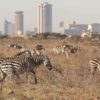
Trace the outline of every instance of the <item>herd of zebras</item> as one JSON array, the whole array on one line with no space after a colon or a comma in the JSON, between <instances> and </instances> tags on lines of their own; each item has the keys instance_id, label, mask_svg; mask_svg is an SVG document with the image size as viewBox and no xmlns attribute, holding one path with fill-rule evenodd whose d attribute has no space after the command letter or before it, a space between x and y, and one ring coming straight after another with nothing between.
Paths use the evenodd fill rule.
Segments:
<instances>
[{"instance_id":1,"label":"herd of zebras","mask_svg":"<svg viewBox=\"0 0 100 100\"><path fill-rule=\"evenodd\" d=\"M42 46L44 45L37 45L35 49L29 49L23 48L20 46L16 44L10 44L9 47L11 48L15 48L20 50L21 51L12 57L6 57L0 58L0 80L1 84L3 83L7 75L8 76L12 76L10 77L16 76L16 78L20 79L20 78L19 74L24 73L26 73L26 78L28 78L28 72L31 72L33 74L35 81L36 84L37 82L36 73L35 68L36 68L40 65L42 64L47 67L48 70L51 70L53 67L53 65L52 65L50 60L48 56L41 53L41 50L46 49ZM62 54L66 55L67 59L68 58L70 53L76 53L79 48L77 47L71 46L73 45L64 44L63 45L59 45L53 48L52 47L52 52L55 54ZM94 74L96 70L96 69L100 70L100 59L98 58L94 58L96 59L90 59L89 63L90 67L90 71L94 76Z\"/></svg>"}]
</instances>

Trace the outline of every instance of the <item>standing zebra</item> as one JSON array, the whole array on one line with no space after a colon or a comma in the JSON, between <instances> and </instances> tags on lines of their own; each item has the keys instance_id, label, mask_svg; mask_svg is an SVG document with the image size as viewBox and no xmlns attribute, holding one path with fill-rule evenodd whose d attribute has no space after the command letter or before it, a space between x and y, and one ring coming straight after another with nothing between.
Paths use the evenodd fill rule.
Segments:
<instances>
[{"instance_id":1,"label":"standing zebra","mask_svg":"<svg viewBox=\"0 0 100 100\"><path fill-rule=\"evenodd\" d=\"M8 77L10 75L11 76L16 75L18 79L19 77L19 73L21 73L26 72L27 74L27 69L30 65L29 62L29 58L31 58L32 57L30 52L28 51L23 51L25 52L21 52L17 54L13 57L1 58L0 61L0 71L2 78L1 76L0 82L3 82L7 75Z\"/></svg>"},{"instance_id":2,"label":"standing zebra","mask_svg":"<svg viewBox=\"0 0 100 100\"><path fill-rule=\"evenodd\" d=\"M64 43L62 47L66 49L64 50L68 50L70 54L71 53L75 53L78 49L78 47L75 47L71 45L65 44Z\"/></svg>"},{"instance_id":3,"label":"standing zebra","mask_svg":"<svg viewBox=\"0 0 100 100\"><path fill-rule=\"evenodd\" d=\"M50 59L45 55L35 55L31 57L29 61L30 61L30 65L31 65L33 66L29 67L28 71L33 73L35 80L35 85L37 83L36 72L36 68L43 64L43 65L47 67L48 70L51 70L52 69L52 65Z\"/></svg>"},{"instance_id":4,"label":"standing zebra","mask_svg":"<svg viewBox=\"0 0 100 100\"><path fill-rule=\"evenodd\" d=\"M42 64L44 64L44 66L45 66L50 70L52 69L52 65L49 58L47 56L41 55L37 55L31 56L31 53L29 51L25 51L20 53L19 53L14 56L16 57L2 58L0 61L0 72L1 72L3 77L2 78L0 81L3 82L7 75L16 75L18 79L19 77L19 73L27 72L26 73L26 77L27 75L28 70L29 72L33 73L35 79L35 83L37 83L36 72L35 73L35 68L38 68L36 67Z\"/></svg>"},{"instance_id":5,"label":"standing zebra","mask_svg":"<svg viewBox=\"0 0 100 100\"><path fill-rule=\"evenodd\" d=\"M53 53L56 54L63 54L64 52L64 48L60 46L55 46L57 47L52 48Z\"/></svg>"},{"instance_id":6,"label":"standing zebra","mask_svg":"<svg viewBox=\"0 0 100 100\"><path fill-rule=\"evenodd\" d=\"M63 45L59 45L53 48L52 49L53 53L56 54L65 54L67 59L69 57L68 53L69 55L69 50L65 47Z\"/></svg>"},{"instance_id":7,"label":"standing zebra","mask_svg":"<svg viewBox=\"0 0 100 100\"><path fill-rule=\"evenodd\" d=\"M90 71L92 75L94 75L97 68L100 72L100 58L93 58L95 59L90 59L89 63L90 67Z\"/></svg>"},{"instance_id":8,"label":"standing zebra","mask_svg":"<svg viewBox=\"0 0 100 100\"><path fill-rule=\"evenodd\" d=\"M9 44L8 47L12 48L21 49L23 47L17 44Z\"/></svg>"}]
</instances>

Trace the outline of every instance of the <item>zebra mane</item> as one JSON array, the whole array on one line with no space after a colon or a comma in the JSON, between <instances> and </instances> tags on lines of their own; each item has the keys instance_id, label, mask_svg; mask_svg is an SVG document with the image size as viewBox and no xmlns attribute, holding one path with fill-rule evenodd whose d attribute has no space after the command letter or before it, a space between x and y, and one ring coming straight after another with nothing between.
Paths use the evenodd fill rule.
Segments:
<instances>
[{"instance_id":1,"label":"zebra mane","mask_svg":"<svg viewBox=\"0 0 100 100\"><path fill-rule=\"evenodd\" d=\"M15 55L15 57L19 56L26 52L31 52L29 50L25 50L25 51L20 52Z\"/></svg>"}]
</instances>

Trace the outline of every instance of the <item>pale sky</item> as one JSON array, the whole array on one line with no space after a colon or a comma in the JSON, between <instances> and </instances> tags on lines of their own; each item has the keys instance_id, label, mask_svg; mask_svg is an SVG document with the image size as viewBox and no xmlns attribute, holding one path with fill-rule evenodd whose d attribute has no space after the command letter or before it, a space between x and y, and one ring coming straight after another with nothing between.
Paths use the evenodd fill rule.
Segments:
<instances>
[{"instance_id":1,"label":"pale sky","mask_svg":"<svg viewBox=\"0 0 100 100\"><path fill-rule=\"evenodd\" d=\"M4 22L5 18L6 19L9 21L14 22L14 17L15 13L13 12L21 10L25 11L24 12L24 23L25 27L24 30L32 30L33 32L33 29L36 25L36 9L37 5L44 1L51 3L53 7L53 30L56 31L58 26L58 23L61 21L65 21L67 22L72 21L76 21L78 23L100 23L100 0L0 0L0 30L3 30Z\"/></svg>"}]
</instances>

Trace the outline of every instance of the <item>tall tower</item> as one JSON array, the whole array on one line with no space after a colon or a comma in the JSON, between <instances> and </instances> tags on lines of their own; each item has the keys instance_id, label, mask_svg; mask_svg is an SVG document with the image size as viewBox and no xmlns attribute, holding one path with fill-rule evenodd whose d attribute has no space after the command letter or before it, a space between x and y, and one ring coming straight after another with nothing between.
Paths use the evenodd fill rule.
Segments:
<instances>
[{"instance_id":1,"label":"tall tower","mask_svg":"<svg viewBox=\"0 0 100 100\"><path fill-rule=\"evenodd\" d=\"M5 35L13 37L14 35L14 24L13 23L6 20L4 22L4 33Z\"/></svg>"},{"instance_id":2,"label":"tall tower","mask_svg":"<svg viewBox=\"0 0 100 100\"><path fill-rule=\"evenodd\" d=\"M51 33L52 31L52 5L46 2L42 3L38 6L38 18L37 22L38 22L37 26L38 30L38 33L45 33L47 32Z\"/></svg>"},{"instance_id":3,"label":"tall tower","mask_svg":"<svg viewBox=\"0 0 100 100\"><path fill-rule=\"evenodd\" d=\"M20 32L23 34L24 30L23 21L24 14L23 16L23 11L18 11L14 13L16 14L15 17L15 35L19 34L17 33Z\"/></svg>"}]
</instances>

